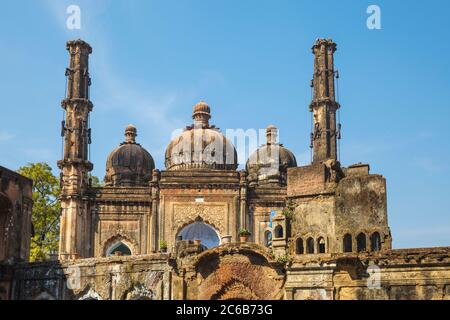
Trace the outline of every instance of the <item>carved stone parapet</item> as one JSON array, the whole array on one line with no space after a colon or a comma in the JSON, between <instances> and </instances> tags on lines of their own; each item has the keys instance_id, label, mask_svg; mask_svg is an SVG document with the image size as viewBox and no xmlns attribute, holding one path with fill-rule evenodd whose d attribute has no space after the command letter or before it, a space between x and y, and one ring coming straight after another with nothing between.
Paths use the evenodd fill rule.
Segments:
<instances>
[{"instance_id":1,"label":"carved stone parapet","mask_svg":"<svg viewBox=\"0 0 450 320\"><path fill-rule=\"evenodd\" d=\"M84 106L87 107L89 112L91 112L93 109L93 104L89 99L81 98L66 98L61 101L61 107L66 110L67 106L72 105Z\"/></svg>"},{"instance_id":2,"label":"carved stone parapet","mask_svg":"<svg viewBox=\"0 0 450 320\"><path fill-rule=\"evenodd\" d=\"M328 108L333 109L335 110L329 110L331 111L335 111L339 109L341 107L339 103L329 98L320 98L322 99L317 99L313 100L310 104L309 109L311 112L315 109L321 107L326 104Z\"/></svg>"},{"instance_id":3,"label":"carved stone parapet","mask_svg":"<svg viewBox=\"0 0 450 320\"><path fill-rule=\"evenodd\" d=\"M78 39L76 40L68 41L66 45L66 49L71 53L69 54L74 54L78 52L78 50L82 50L85 51L81 53L88 54L92 54L92 47L86 42L80 39Z\"/></svg>"}]
</instances>

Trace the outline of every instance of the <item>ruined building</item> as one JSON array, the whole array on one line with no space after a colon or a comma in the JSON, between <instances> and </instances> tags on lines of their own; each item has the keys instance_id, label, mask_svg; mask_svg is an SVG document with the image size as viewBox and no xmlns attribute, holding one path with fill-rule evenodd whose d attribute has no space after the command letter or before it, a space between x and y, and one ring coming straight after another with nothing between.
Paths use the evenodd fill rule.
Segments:
<instances>
[{"instance_id":1,"label":"ruined building","mask_svg":"<svg viewBox=\"0 0 450 320\"><path fill-rule=\"evenodd\" d=\"M90 175L94 165L88 160L91 131L89 117L94 108L89 96L90 83L89 66L90 46L81 40L67 42L71 62L67 70L67 95L62 104L66 116L61 129L64 141L64 156L57 164L61 171L62 207L59 260L30 264L18 261L9 266L11 276L0 273L0 292L6 292L1 298L20 299L350 299L450 299L450 248L393 250L387 212L386 180L383 176L370 173L370 165L360 164L345 167L339 162L337 142L340 134L337 113L340 107L335 95L335 81L334 54L337 46L332 40L318 39L313 46L314 61L313 98L309 107L313 120L311 139L314 161L309 165L299 167L293 153L278 141L278 128L272 125L267 127L265 144L259 147L246 162L245 170L239 171L237 153L231 139L223 134L212 122L213 109L205 102L201 101L193 107L193 123L169 143L165 155L165 170L158 170L150 153L139 142L137 129L131 125L125 129L125 139L106 159L105 187L93 187ZM14 202L0 198L1 207L10 208ZM23 225L23 235L30 231ZM21 248L26 251L27 246L25 242Z\"/></svg>"}]
</instances>

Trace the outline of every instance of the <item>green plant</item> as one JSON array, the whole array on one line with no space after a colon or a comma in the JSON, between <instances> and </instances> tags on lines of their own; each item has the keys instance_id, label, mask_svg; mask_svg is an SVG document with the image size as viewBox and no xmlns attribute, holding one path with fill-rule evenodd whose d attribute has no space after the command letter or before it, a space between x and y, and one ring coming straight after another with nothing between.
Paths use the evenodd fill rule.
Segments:
<instances>
[{"instance_id":1,"label":"green plant","mask_svg":"<svg viewBox=\"0 0 450 320\"><path fill-rule=\"evenodd\" d=\"M250 231L246 229L241 229L239 232L239 236L245 237L246 235L247 237L251 235Z\"/></svg>"},{"instance_id":2,"label":"green plant","mask_svg":"<svg viewBox=\"0 0 450 320\"><path fill-rule=\"evenodd\" d=\"M285 217L286 219L291 220L294 216L294 214L296 207L295 203L293 201L289 201L287 204L286 208L284 209L282 213Z\"/></svg>"},{"instance_id":3,"label":"green plant","mask_svg":"<svg viewBox=\"0 0 450 320\"><path fill-rule=\"evenodd\" d=\"M282 213L285 217L285 218L289 220L293 218L294 213L291 209L287 208L285 208Z\"/></svg>"},{"instance_id":4,"label":"green plant","mask_svg":"<svg viewBox=\"0 0 450 320\"><path fill-rule=\"evenodd\" d=\"M286 264L290 262L290 258L286 255L281 255L283 256L278 256L277 258L277 262L281 264Z\"/></svg>"},{"instance_id":5,"label":"green plant","mask_svg":"<svg viewBox=\"0 0 450 320\"><path fill-rule=\"evenodd\" d=\"M167 242L165 240L161 240L160 243L160 249L164 250L168 248Z\"/></svg>"},{"instance_id":6,"label":"green plant","mask_svg":"<svg viewBox=\"0 0 450 320\"><path fill-rule=\"evenodd\" d=\"M32 196L33 200L32 223L34 233L31 238L30 249L30 262L48 260L52 254L58 251L60 218L61 210L58 198L60 194L60 183L58 177L53 175L52 168L46 163L31 163L20 168L18 173L33 180L33 192Z\"/></svg>"}]
</instances>

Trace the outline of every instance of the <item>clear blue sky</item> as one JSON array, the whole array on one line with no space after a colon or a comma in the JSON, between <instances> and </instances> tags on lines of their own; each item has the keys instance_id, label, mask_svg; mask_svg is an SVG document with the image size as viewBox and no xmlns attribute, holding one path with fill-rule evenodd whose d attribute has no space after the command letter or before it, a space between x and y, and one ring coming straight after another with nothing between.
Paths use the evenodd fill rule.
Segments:
<instances>
[{"instance_id":1,"label":"clear blue sky","mask_svg":"<svg viewBox=\"0 0 450 320\"><path fill-rule=\"evenodd\" d=\"M212 106L213 122L221 128L263 128L272 123L280 127L280 141L293 151L302 165L309 162L309 82L312 76L313 60L310 48L317 37L332 37L337 43L336 64L341 73L340 88L341 115L343 126L342 161L345 166L360 162L371 163L372 172L383 174L387 179L390 224L396 248L450 245L450 164L449 137L450 102L448 95L450 80L449 1L367 1L363 0L321 1L207 0L173 1L56 1L2 1L0 17L0 90L1 96L0 165L15 169L29 162L46 161L56 170L56 162L61 156L60 124L62 113L60 102L64 94L64 73L68 60L65 44L67 40L82 37L94 47L94 53L91 58L92 98L95 106L92 114L94 174L103 178L107 154L122 141L125 126L130 123L138 126L140 143L151 152L159 168L163 169L163 155L173 130L191 122L192 105L203 98ZM66 27L66 9L71 3L81 6L81 30L70 31ZM382 30L368 30L366 8L371 4L380 5L382 12Z\"/></svg>"}]
</instances>

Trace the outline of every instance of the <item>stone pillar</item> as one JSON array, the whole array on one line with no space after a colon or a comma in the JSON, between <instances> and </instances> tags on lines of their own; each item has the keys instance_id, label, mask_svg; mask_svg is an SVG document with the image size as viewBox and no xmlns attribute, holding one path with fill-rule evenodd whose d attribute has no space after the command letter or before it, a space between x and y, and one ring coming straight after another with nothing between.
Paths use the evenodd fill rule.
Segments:
<instances>
[{"instance_id":1,"label":"stone pillar","mask_svg":"<svg viewBox=\"0 0 450 320\"><path fill-rule=\"evenodd\" d=\"M90 45L81 40L67 42L67 49L70 55L70 64L66 71L67 81L67 95L61 104L66 114L65 120L62 124L62 134L64 138L64 152L63 159L57 162L61 172L61 203L62 211L60 233L60 245L59 252L62 259L72 256L78 256L82 258L89 257L89 246L86 242L90 231L89 214L89 203L86 193L89 183L89 173L94 167L89 160L88 147L90 140L89 115L94 106L89 99L89 90L90 82L88 58L92 51Z\"/></svg>"},{"instance_id":2,"label":"stone pillar","mask_svg":"<svg viewBox=\"0 0 450 320\"><path fill-rule=\"evenodd\" d=\"M246 172L241 170L240 175L240 228L243 229L249 229L247 213L247 187L248 185L246 177Z\"/></svg>"},{"instance_id":3,"label":"stone pillar","mask_svg":"<svg viewBox=\"0 0 450 320\"><path fill-rule=\"evenodd\" d=\"M151 189L152 204L151 219L150 235L149 236L150 242L150 246L147 247L153 252L157 252L159 249L159 236L158 217L159 195L159 180L160 174L159 170L154 169L152 174Z\"/></svg>"},{"instance_id":4,"label":"stone pillar","mask_svg":"<svg viewBox=\"0 0 450 320\"><path fill-rule=\"evenodd\" d=\"M313 99L310 105L310 110L313 114L313 120L314 126L312 135L313 157L313 163L320 163L329 160L337 160L337 135L336 112L340 107L335 98L335 86L334 53L336 50L336 44L330 39L318 39L312 49L315 57L314 64L314 77L313 81L314 93Z\"/></svg>"}]
</instances>

